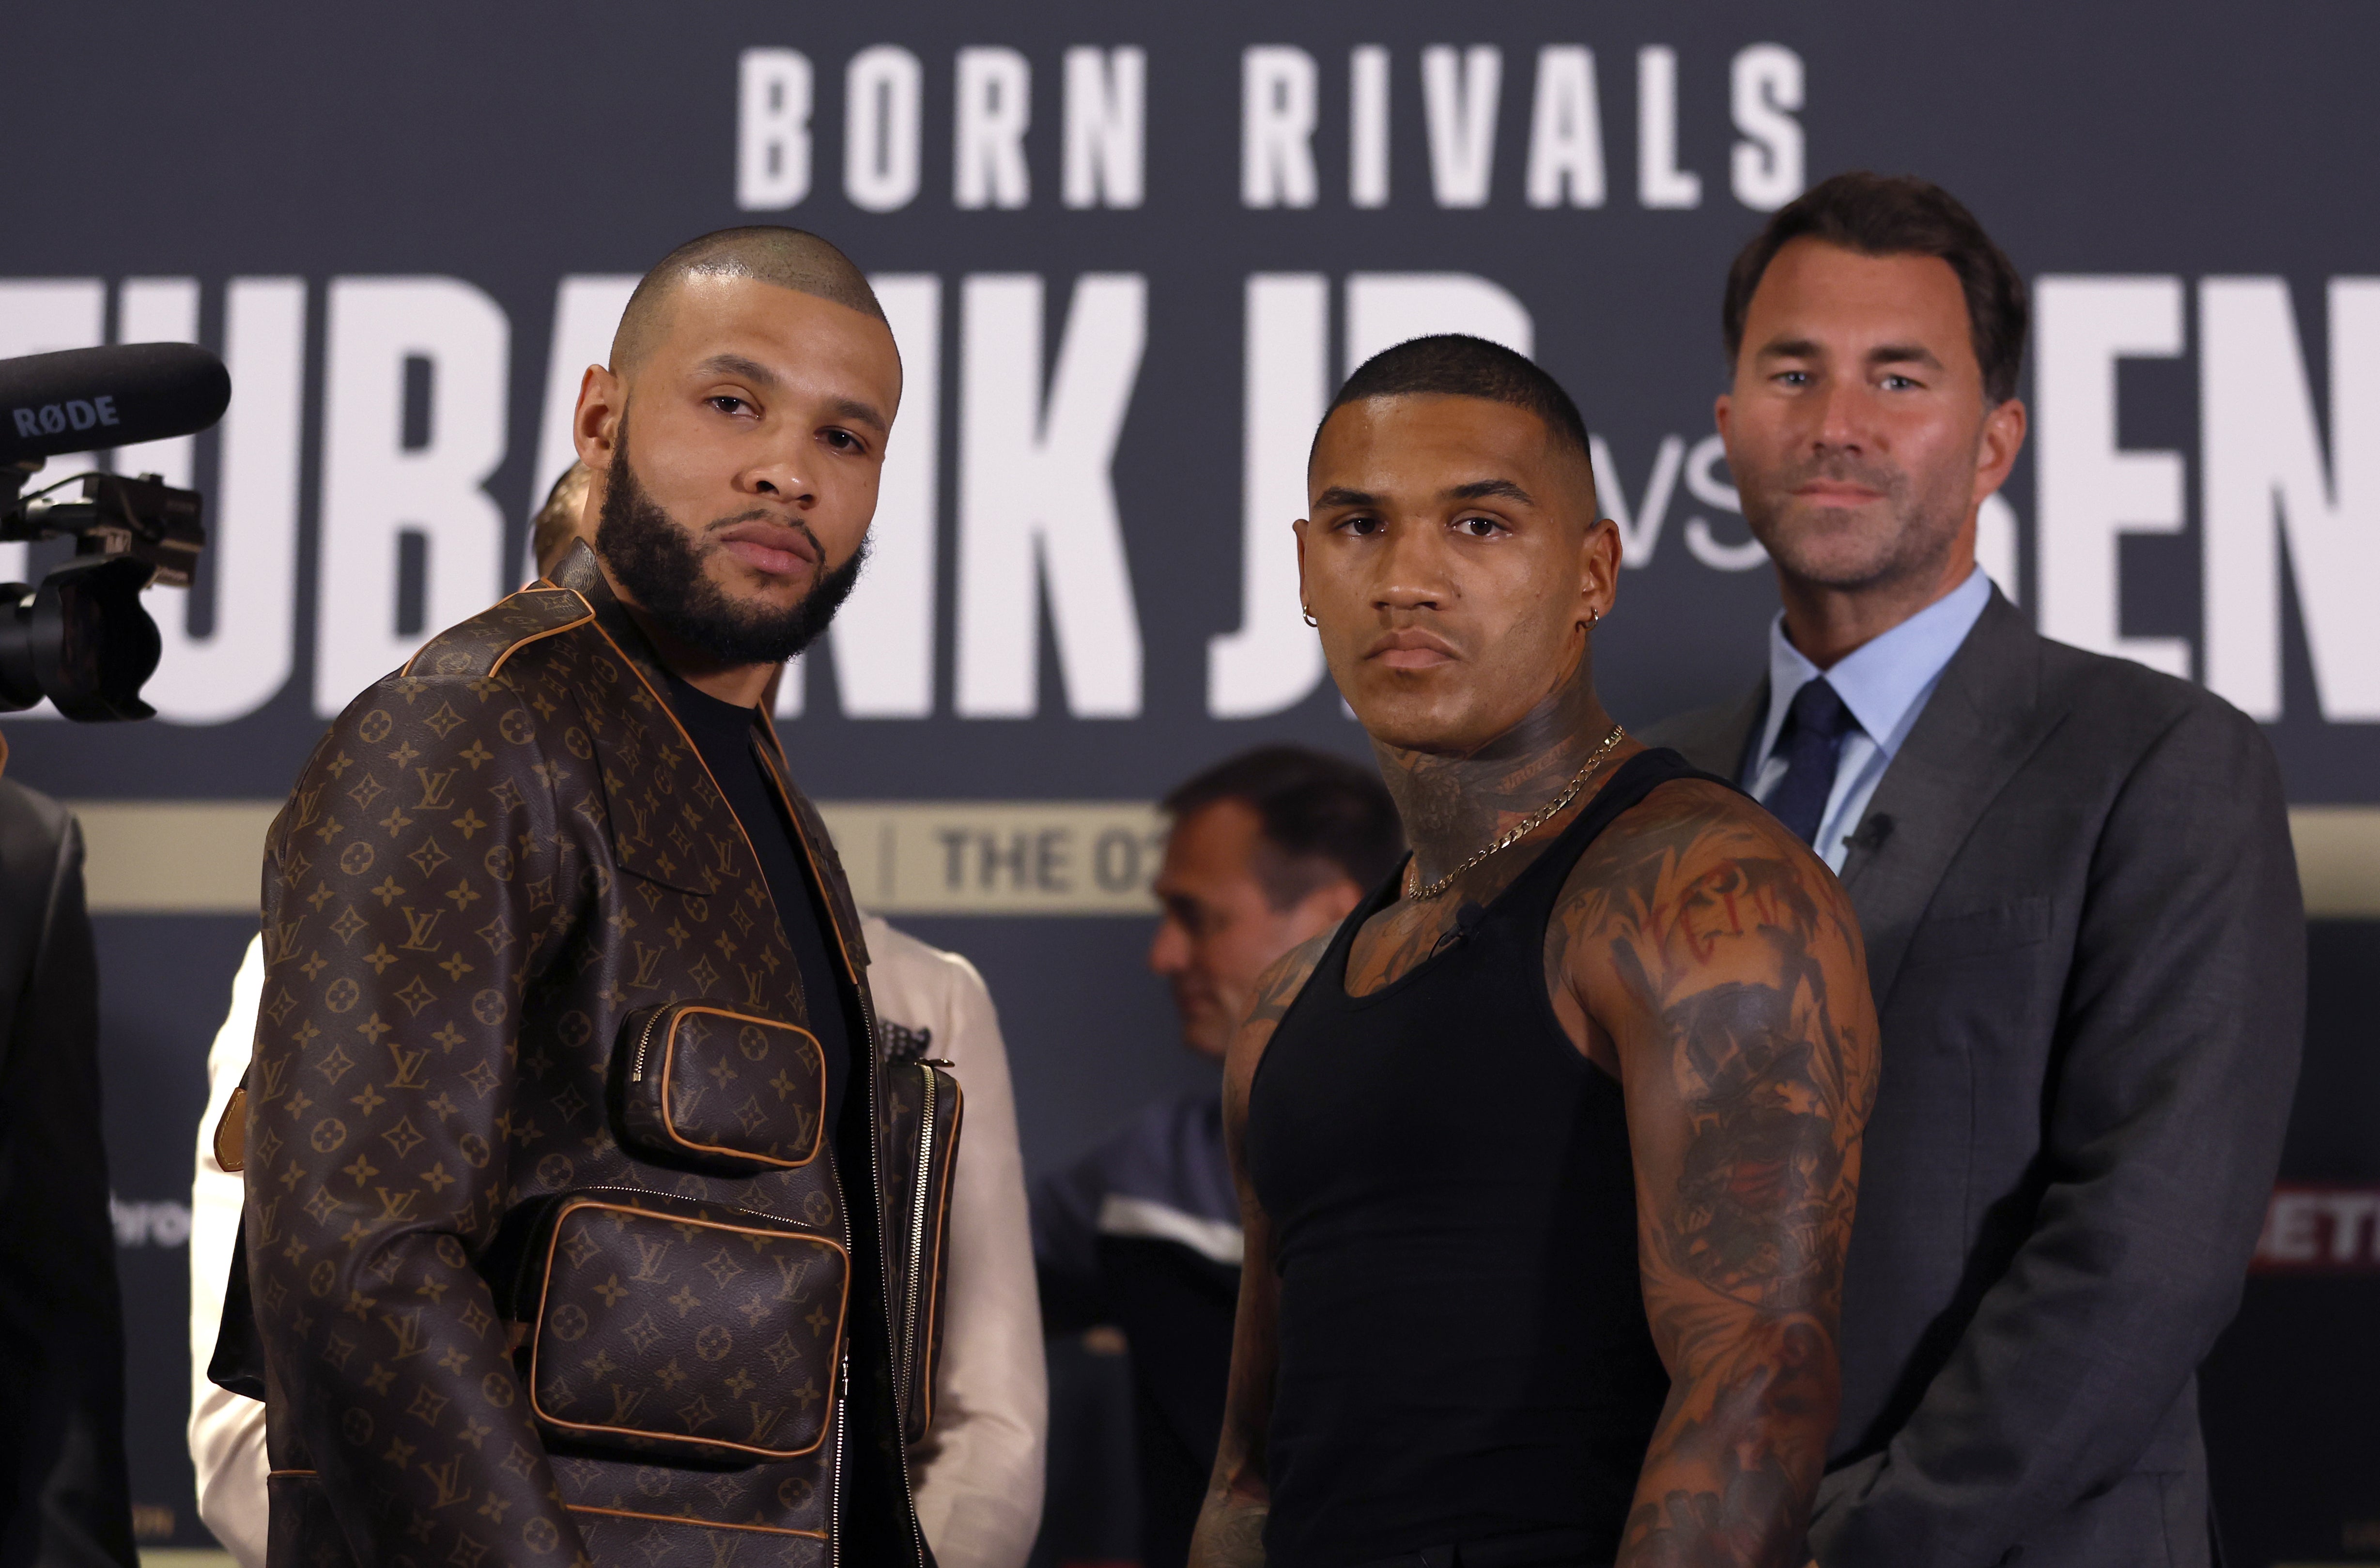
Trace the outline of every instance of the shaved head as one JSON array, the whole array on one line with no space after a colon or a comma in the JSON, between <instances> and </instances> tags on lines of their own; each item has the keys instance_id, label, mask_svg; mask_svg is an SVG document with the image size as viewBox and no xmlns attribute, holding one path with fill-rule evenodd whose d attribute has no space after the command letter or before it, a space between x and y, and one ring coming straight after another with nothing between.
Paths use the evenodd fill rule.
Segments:
<instances>
[{"instance_id":1,"label":"shaved head","mask_svg":"<svg viewBox=\"0 0 2380 1568\"><path fill-rule=\"evenodd\" d=\"M817 235L786 226L751 225L719 230L682 244L664 258L641 279L625 310L611 348L610 370L625 376L665 333L670 309L684 280L697 276L749 278L820 298L881 321L886 319L864 273L833 245Z\"/></svg>"}]
</instances>

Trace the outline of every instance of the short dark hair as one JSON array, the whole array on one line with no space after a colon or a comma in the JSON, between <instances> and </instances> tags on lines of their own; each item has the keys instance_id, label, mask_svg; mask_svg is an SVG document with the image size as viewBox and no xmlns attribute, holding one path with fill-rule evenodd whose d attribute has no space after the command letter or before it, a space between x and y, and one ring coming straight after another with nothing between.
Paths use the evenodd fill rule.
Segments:
<instances>
[{"instance_id":1,"label":"short dark hair","mask_svg":"<svg viewBox=\"0 0 2380 1568\"><path fill-rule=\"evenodd\" d=\"M1807 237L1865 256L1927 255L1944 260L1959 277L1967 307L1971 335L1988 403L1996 405L2015 396L2029 326L2028 295L2022 276L1968 210L1944 188L1921 178L1854 171L1835 176L1810 189L1774 214L1764 228L1736 257L1728 275L1722 310L1723 335L1730 367L1740 356L1749 304L1770 261L1785 244Z\"/></svg>"},{"instance_id":2,"label":"short dark hair","mask_svg":"<svg viewBox=\"0 0 2380 1568\"><path fill-rule=\"evenodd\" d=\"M1274 908L1286 908L1330 881L1342 877L1367 891L1382 882L1405 850L1395 805L1374 768L1318 750L1292 745L1270 745L1242 752L1196 774L1166 796L1161 807L1178 821L1208 806L1233 799L1256 811L1268 854L1255 869Z\"/></svg>"},{"instance_id":3,"label":"short dark hair","mask_svg":"<svg viewBox=\"0 0 2380 1568\"><path fill-rule=\"evenodd\" d=\"M646 273L630 297L612 344L610 370L624 375L646 353L658 334L667 300L685 278L696 274L748 277L817 297L884 321L884 313L864 273L831 242L808 231L780 225L745 225L711 232L678 246Z\"/></svg>"},{"instance_id":4,"label":"short dark hair","mask_svg":"<svg viewBox=\"0 0 2380 1568\"><path fill-rule=\"evenodd\" d=\"M1349 376L1325 412L1322 424L1341 407L1357 401L1397 395L1431 395L1475 397L1525 409L1538 417L1556 444L1589 457L1589 434L1576 403L1554 377L1526 357L1499 344L1472 335L1449 334L1410 339L1374 355Z\"/></svg>"}]
</instances>

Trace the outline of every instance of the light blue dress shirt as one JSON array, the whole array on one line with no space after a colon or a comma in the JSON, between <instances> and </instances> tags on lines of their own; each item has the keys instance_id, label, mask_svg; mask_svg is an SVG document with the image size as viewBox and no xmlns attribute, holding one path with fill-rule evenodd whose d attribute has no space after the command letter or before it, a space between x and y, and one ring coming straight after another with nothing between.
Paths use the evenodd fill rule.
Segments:
<instances>
[{"instance_id":1,"label":"light blue dress shirt","mask_svg":"<svg viewBox=\"0 0 2380 1568\"><path fill-rule=\"evenodd\" d=\"M1846 735L1815 847L1832 870L1840 871L1848 850L1844 840L1860 825L1877 785L1930 699L1945 667L1989 602L1992 582L1979 565L1956 590L1822 671L1789 643L1781 611L1770 627L1769 699L1766 723L1747 771L1746 788L1765 804L1787 772L1788 760L1778 753L1777 742L1793 698L1807 682L1824 674L1857 724Z\"/></svg>"}]
</instances>

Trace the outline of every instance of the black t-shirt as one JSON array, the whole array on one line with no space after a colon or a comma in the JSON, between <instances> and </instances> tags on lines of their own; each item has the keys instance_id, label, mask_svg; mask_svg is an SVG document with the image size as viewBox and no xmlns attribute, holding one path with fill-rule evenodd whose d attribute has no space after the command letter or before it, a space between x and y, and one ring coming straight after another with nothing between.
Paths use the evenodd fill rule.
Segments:
<instances>
[{"instance_id":1,"label":"black t-shirt","mask_svg":"<svg viewBox=\"0 0 2380 1568\"><path fill-rule=\"evenodd\" d=\"M826 1077L825 1126L837 1127L852 1054L851 1029L841 991L841 974L832 936L799 847L758 750L754 710L712 698L669 673L670 702L751 842L797 965L808 1014L807 1025L820 1042Z\"/></svg>"}]
</instances>

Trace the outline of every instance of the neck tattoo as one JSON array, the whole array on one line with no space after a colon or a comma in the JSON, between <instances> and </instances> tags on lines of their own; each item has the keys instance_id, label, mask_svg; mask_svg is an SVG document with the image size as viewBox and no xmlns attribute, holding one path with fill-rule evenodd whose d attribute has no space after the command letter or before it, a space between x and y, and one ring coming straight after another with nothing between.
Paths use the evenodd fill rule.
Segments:
<instances>
[{"instance_id":1,"label":"neck tattoo","mask_svg":"<svg viewBox=\"0 0 2380 1568\"><path fill-rule=\"evenodd\" d=\"M1572 803L1625 736L1624 727L1617 723L1562 789L1501 836L1426 886L1415 886L1414 862L1407 862L1402 896L1424 903L1440 896L1463 874L1535 831Z\"/></svg>"}]
</instances>

